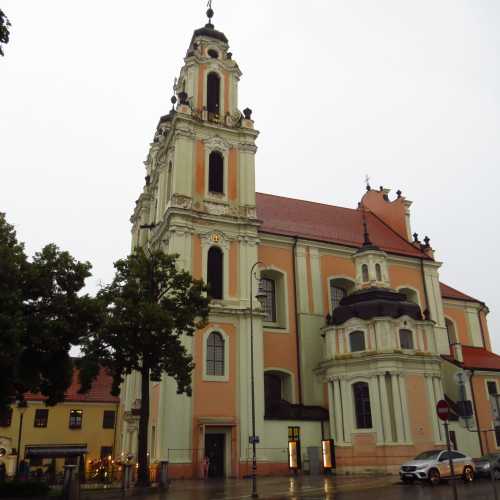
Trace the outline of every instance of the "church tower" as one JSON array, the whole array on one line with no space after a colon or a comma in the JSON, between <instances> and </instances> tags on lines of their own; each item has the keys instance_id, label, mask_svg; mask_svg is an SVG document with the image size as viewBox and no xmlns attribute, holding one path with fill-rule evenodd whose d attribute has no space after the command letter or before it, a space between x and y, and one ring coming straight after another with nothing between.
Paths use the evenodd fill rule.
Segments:
<instances>
[{"instance_id":1,"label":"church tower","mask_svg":"<svg viewBox=\"0 0 500 500\"><path fill-rule=\"evenodd\" d=\"M238 84L242 74L230 51L227 37L212 24L213 10L209 7L207 24L194 32L175 86L171 112L160 118L147 159L145 184L132 216L132 245L160 248L170 254L179 253L179 265L208 284L212 300L208 327L184 341L196 364L192 379L193 397L176 395L176 383L167 377L151 386L152 402L151 414L157 414L156 426L150 429L150 460L169 460L171 469L198 466L203 448L225 446L225 476L239 475L240 452L246 445L250 433L250 357L249 322L250 268L257 262L258 222L256 215L255 176L256 132L249 108L240 113L238 105ZM121 451L135 455L137 443L137 424L133 406L140 405L140 384L132 374L125 383L122 391L124 416ZM257 433L263 429L263 365L262 314L254 314L254 345L256 381ZM253 276L253 289L257 291L257 277Z\"/></svg>"}]
</instances>

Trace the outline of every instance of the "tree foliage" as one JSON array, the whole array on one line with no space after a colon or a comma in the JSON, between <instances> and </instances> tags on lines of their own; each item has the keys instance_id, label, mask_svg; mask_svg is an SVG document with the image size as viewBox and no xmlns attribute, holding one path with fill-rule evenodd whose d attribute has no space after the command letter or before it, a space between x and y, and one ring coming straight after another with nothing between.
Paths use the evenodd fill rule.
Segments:
<instances>
[{"instance_id":1,"label":"tree foliage","mask_svg":"<svg viewBox=\"0 0 500 500\"><path fill-rule=\"evenodd\" d=\"M89 390L91 382L97 375L100 366L105 366L113 377L113 391L116 396L126 376L136 370L141 376L141 406L140 410L138 454L140 484L148 484L147 436L149 417L149 380L159 381L163 375L173 377L177 383L178 393L191 394L191 373L194 367L193 361L184 344L184 337L193 335L195 331L204 325L208 316L209 300L206 295L206 288L201 281L194 280L188 272L176 268L177 255L167 255L158 250L147 254L140 248L134 254L115 263L116 274L112 283L101 290L97 297L105 304L105 311L96 335L88 339L82 348L84 355L81 365L80 377L82 385L82 392Z\"/></svg>"},{"instance_id":2,"label":"tree foliage","mask_svg":"<svg viewBox=\"0 0 500 500\"><path fill-rule=\"evenodd\" d=\"M4 56L2 44L6 44L9 42L10 32L10 28L11 24L4 12L0 8L0 56Z\"/></svg>"},{"instance_id":3,"label":"tree foliage","mask_svg":"<svg viewBox=\"0 0 500 500\"><path fill-rule=\"evenodd\" d=\"M65 392L72 380L73 364L69 354L71 346L79 344L95 325L99 310L98 303L87 295L78 295L90 274L91 264L77 261L68 253L51 244L47 245L30 260L26 257L23 244L18 242L14 228L6 222L5 214L0 214L0 409L4 409L15 399L22 400L26 392L40 393L47 397L47 404L52 405L63 400Z\"/></svg>"}]
</instances>

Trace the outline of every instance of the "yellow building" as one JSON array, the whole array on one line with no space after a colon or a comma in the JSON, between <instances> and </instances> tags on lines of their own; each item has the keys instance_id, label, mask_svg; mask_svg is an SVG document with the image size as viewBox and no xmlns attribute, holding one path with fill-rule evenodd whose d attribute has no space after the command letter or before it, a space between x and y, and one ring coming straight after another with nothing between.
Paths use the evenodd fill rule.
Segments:
<instances>
[{"instance_id":1,"label":"yellow building","mask_svg":"<svg viewBox=\"0 0 500 500\"><path fill-rule=\"evenodd\" d=\"M73 381L66 394L65 401L52 407L45 406L43 395L26 394L27 407L21 409L14 405L9 413L0 419L0 462L5 463L8 476L15 473L18 449L20 449L19 462L25 459L29 464L31 470L41 468L45 473L55 459L55 470L60 472L65 462L74 464L79 456L81 467L88 465L90 460L97 460L114 454L115 445L117 413L119 398L111 395L112 378L102 370L88 394L79 394L78 373L75 369Z\"/></svg>"}]
</instances>

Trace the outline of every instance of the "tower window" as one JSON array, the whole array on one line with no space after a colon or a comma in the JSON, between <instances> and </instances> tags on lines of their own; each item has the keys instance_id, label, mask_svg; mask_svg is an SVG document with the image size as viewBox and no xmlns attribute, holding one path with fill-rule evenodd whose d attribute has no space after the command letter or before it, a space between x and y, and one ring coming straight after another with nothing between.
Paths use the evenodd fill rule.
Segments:
<instances>
[{"instance_id":1,"label":"tower window","mask_svg":"<svg viewBox=\"0 0 500 500\"><path fill-rule=\"evenodd\" d=\"M221 153L217 151L211 151L209 158L209 169L208 188L209 192L216 193L224 193L224 161L223 157Z\"/></svg>"},{"instance_id":2,"label":"tower window","mask_svg":"<svg viewBox=\"0 0 500 500\"><path fill-rule=\"evenodd\" d=\"M212 59L217 59L219 58L219 54L216 50L212 49L209 49L208 52L209 57L214 58Z\"/></svg>"},{"instance_id":3,"label":"tower window","mask_svg":"<svg viewBox=\"0 0 500 500\"><path fill-rule=\"evenodd\" d=\"M276 293L275 280L268 278L261 278L261 289L266 295L264 302L263 301L265 316L264 321L271 322L276 322Z\"/></svg>"},{"instance_id":4,"label":"tower window","mask_svg":"<svg viewBox=\"0 0 500 500\"><path fill-rule=\"evenodd\" d=\"M380 264L377 263L375 266L376 274L377 281L382 281L382 275L381 268Z\"/></svg>"},{"instance_id":5,"label":"tower window","mask_svg":"<svg viewBox=\"0 0 500 500\"><path fill-rule=\"evenodd\" d=\"M220 111L220 79L217 74L212 72L208 74L207 79L207 109L210 119L210 114L215 115L219 115Z\"/></svg>"},{"instance_id":6,"label":"tower window","mask_svg":"<svg viewBox=\"0 0 500 500\"><path fill-rule=\"evenodd\" d=\"M207 279L209 294L213 299L223 299L223 254L220 248L213 246L208 250L207 269Z\"/></svg>"},{"instance_id":7,"label":"tower window","mask_svg":"<svg viewBox=\"0 0 500 500\"><path fill-rule=\"evenodd\" d=\"M368 268L367 264L363 264L362 267L362 278L363 282L368 282L369 280L369 275Z\"/></svg>"},{"instance_id":8,"label":"tower window","mask_svg":"<svg viewBox=\"0 0 500 500\"><path fill-rule=\"evenodd\" d=\"M351 352L355 352L364 351L366 347L365 346L365 339L364 332L362 331L355 331L350 333L349 337L350 349Z\"/></svg>"},{"instance_id":9,"label":"tower window","mask_svg":"<svg viewBox=\"0 0 500 500\"><path fill-rule=\"evenodd\" d=\"M400 343L401 349L414 349L413 335L411 330L405 329L400 329L399 331Z\"/></svg>"},{"instance_id":10,"label":"tower window","mask_svg":"<svg viewBox=\"0 0 500 500\"><path fill-rule=\"evenodd\" d=\"M217 332L212 332L207 339L206 364L207 375L218 376L224 376L224 363L225 351L224 340L221 334Z\"/></svg>"},{"instance_id":11,"label":"tower window","mask_svg":"<svg viewBox=\"0 0 500 500\"><path fill-rule=\"evenodd\" d=\"M353 390L355 406L356 420L356 425L358 429L372 428L372 422L369 392L369 388L367 382L359 382L354 384L353 385Z\"/></svg>"}]
</instances>

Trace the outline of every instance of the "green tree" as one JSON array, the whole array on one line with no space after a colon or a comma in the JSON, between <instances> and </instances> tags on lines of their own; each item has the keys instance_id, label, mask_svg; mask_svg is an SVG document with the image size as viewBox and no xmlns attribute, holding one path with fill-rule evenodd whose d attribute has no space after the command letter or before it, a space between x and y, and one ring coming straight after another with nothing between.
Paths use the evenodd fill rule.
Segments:
<instances>
[{"instance_id":1,"label":"green tree","mask_svg":"<svg viewBox=\"0 0 500 500\"><path fill-rule=\"evenodd\" d=\"M92 381L97 375L100 366L106 367L113 378L113 393L117 395L126 376L136 370L141 376L141 401L138 440L138 485L149 485L149 478L147 450L150 398L149 393L150 381L159 381L163 375L173 377L176 381L179 394L185 393L191 396L191 375L194 363L183 342L184 335L191 336L206 323L209 310L209 299L206 295L206 286L201 282L192 278L191 274L176 267L177 255L167 255L157 249L147 254L139 248L134 254L115 263L116 274L112 283L101 290L97 297L105 304L106 310L96 334L88 339L82 346L83 356L80 365L81 392L88 391Z\"/></svg>"},{"instance_id":2,"label":"green tree","mask_svg":"<svg viewBox=\"0 0 500 500\"><path fill-rule=\"evenodd\" d=\"M6 222L5 214L0 214L0 409L4 409L16 399L22 400L26 392L40 393L47 397L47 404L52 405L64 400L64 395L71 382L73 365L69 352L72 345L78 345L95 325L99 315L99 303L87 295L80 296L80 292L90 274L91 264L77 261L68 252L62 251L52 244L46 246L29 261L26 257L23 244L18 242L14 228Z\"/></svg>"},{"instance_id":3,"label":"green tree","mask_svg":"<svg viewBox=\"0 0 500 500\"><path fill-rule=\"evenodd\" d=\"M2 44L6 44L9 42L10 30L11 23L3 11L0 8L0 56L4 56Z\"/></svg>"}]
</instances>

